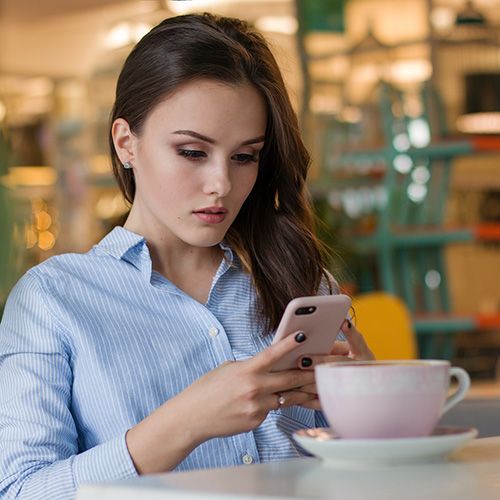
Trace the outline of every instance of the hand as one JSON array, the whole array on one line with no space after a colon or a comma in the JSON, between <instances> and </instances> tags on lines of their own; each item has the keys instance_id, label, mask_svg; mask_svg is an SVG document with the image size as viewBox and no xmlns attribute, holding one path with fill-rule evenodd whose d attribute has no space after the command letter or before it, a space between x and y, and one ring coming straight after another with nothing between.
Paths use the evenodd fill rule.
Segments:
<instances>
[{"instance_id":1,"label":"hand","mask_svg":"<svg viewBox=\"0 0 500 500\"><path fill-rule=\"evenodd\" d=\"M183 418L190 415L195 417L191 423L194 434L193 438L199 443L214 437L225 436L250 431L262 423L269 411L293 405L299 405L314 399L316 395L299 390L302 386L308 386L314 383L314 372L296 369L277 372L271 372L272 367L286 354L298 347L301 341L299 336L292 334L279 342L270 346L252 358L244 361L226 362L199 379L177 396L184 404ZM279 405L279 394L284 394L285 404Z\"/></svg>"},{"instance_id":2,"label":"hand","mask_svg":"<svg viewBox=\"0 0 500 500\"><path fill-rule=\"evenodd\" d=\"M349 320L345 320L342 326L342 331L347 341L337 341L334 346L329 356L315 356L316 364L321 363L335 361L344 361L357 360L362 361L373 360L375 359L374 355L366 343L361 333L356 328L354 324Z\"/></svg>"},{"instance_id":3,"label":"hand","mask_svg":"<svg viewBox=\"0 0 500 500\"><path fill-rule=\"evenodd\" d=\"M244 361L227 362L203 376L173 398L167 401L127 432L126 441L130 455L139 474L163 472L171 470L177 465L196 447L208 439L250 431L259 425L266 417L269 411L288 406L302 404L313 399L317 396L298 389L304 386L308 386L314 383L314 372L295 369L277 372L270 371L277 361L300 345L305 339L303 332L299 334L293 334L267 348L252 358ZM279 394L285 394L284 404L279 404Z\"/></svg>"},{"instance_id":4,"label":"hand","mask_svg":"<svg viewBox=\"0 0 500 500\"><path fill-rule=\"evenodd\" d=\"M313 370L316 365L329 362L341 362L357 360L361 361L374 360L375 358L365 341L362 335L355 327L350 320L345 320L341 328L347 341L337 341L329 355L319 355L303 356L299 361L299 368L303 370ZM317 410L321 410L317 394L316 384L310 384L301 388L300 390L315 396L314 400L307 401L301 404L301 406Z\"/></svg>"}]
</instances>

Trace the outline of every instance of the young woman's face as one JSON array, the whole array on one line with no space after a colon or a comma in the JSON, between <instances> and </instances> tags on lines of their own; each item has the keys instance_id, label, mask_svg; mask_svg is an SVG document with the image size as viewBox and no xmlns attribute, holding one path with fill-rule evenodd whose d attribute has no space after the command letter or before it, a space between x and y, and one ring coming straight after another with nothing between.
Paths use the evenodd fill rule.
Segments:
<instances>
[{"instance_id":1,"label":"young woman's face","mask_svg":"<svg viewBox=\"0 0 500 500\"><path fill-rule=\"evenodd\" d=\"M156 106L147 119L139 136L133 136L132 147L136 192L133 209L147 232L156 231L163 239L186 243L191 246L206 247L215 245L221 241L237 215L242 205L254 186L258 173L259 155L264 145L267 115L264 99L252 85L229 85L209 80L200 80L185 84L172 95Z\"/></svg>"}]
</instances>

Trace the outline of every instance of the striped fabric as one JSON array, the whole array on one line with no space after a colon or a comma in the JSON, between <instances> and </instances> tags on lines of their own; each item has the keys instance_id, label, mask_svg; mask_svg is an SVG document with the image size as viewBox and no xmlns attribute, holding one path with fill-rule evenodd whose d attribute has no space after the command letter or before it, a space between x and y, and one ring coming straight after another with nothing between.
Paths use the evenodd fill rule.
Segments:
<instances>
[{"instance_id":1,"label":"striped fabric","mask_svg":"<svg viewBox=\"0 0 500 500\"><path fill-rule=\"evenodd\" d=\"M207 303L200 304L153 270L145 239L118 226L87 254L68 254L54 257L31 269L18 283L10 295L0 327L0 498L47 499L71 499L80 484L121 479L137 475L125 443L125 433L159 406L204 374L226 361L247 359L270 344L272 338L262 336L262 325L254 316L255 295L249 276L243 272L236 256L224 245L225 256L215 276ZM194 450L175 470L181 470L238 465L295 457L305 454L290 440L290 433L299 428L326 425L321 413L297 407L270 412L262 425L252 432L207 441ZM203 418L203 407L198 418Z\"/></svg>"}]
</instances>

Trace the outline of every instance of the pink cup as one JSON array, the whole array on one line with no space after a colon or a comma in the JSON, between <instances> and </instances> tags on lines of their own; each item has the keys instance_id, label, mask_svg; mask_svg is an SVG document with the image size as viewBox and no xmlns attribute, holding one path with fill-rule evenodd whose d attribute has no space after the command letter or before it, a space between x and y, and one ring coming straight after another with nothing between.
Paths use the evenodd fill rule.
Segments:
<instances>
[{"instance_id":1,"label":"pink cup","mask_svg":"<svg viewBox=\"0 0 500 500\"><path fill-rule=\"evenodd\" d=\"M399 438L427 436L431 434L441 416L464 397L470 385L470 378L464 369L451 366L447 360L404 360L400 361L358 361L321 364L315 367L316 381L321 407L332 429L342 438ZM458 389L448 397L451 376L458 380Z\"/></svg>"}]
</instances>

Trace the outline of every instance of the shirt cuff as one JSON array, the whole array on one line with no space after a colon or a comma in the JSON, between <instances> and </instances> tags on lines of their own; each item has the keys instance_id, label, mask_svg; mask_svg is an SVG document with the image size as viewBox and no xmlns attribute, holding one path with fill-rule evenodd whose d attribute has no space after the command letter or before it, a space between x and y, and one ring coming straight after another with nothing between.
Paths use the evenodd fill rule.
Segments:
<instances>
[{"instance_id":1,"label":"shirt cuff","mask_svg":"<svg viewBox=\"0 0 500 500\"><path fill-rule=\"evenodd\" d=\"M322 411L316 411L315 414L315 423L316 427L329 427L329 424L326 419Z\"/></svg>"},{"instance_id":2,"label":"shirt cuff","mask_svg":"<svg viewBox=\"0 0 500 500\"><path fill-rule=\"evenodd\" d=\"M76 487L86 484L119 480L138 476L138 475L128 450L125 438L126 432L116 438L94 447L74 457L73 464L73 468Z\"/></svg>"}]
</instances>

